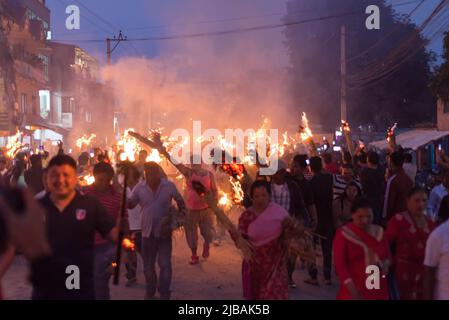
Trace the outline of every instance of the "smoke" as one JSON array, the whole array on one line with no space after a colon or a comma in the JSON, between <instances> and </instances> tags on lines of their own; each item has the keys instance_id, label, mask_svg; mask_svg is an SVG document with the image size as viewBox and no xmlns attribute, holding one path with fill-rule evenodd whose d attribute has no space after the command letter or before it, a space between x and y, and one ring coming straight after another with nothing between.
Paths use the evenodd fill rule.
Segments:
<instances>
[{"instance_id":1,"label":"smoke","mask_svg":"<svg viewBox=\"0 0 449 320\"><path fill-rule=\"evenodd\" d=\"M130 127L145 131L150 128L161 127L170 130L177 128L192 128L192 120L201 120L203 128L257 128L261 126L264 115L272 121L272 127L283 129L295 126L300 112L292 113L289 80L287 72L287 54L284 44L285 39L280 28L271 30L216 36L161 41L153 43L159 52L154 58L134 57L120 58L116 63L103 69L102 76L114 86L119 109L124 117L121 128ZM272 13L285 13L285 1L258 1L256 6L254 1L203 1L172 1L171 10L162 11L160 15L161 24L170 25L162 34L183 34L240 28L241 27L275 23L280 21L282 15L266 15ZM223 19L223 17L242 17L242 19L229 20L218 23L197 23L206 20Z\"/></svg>"}]
</instances>

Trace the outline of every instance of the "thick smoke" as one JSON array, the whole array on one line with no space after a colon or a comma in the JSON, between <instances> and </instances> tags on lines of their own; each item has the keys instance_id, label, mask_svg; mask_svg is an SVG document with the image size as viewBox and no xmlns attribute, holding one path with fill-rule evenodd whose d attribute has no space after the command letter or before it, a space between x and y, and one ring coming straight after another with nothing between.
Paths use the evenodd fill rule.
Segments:
<instances>
[{"instance_id":1,"label":"thick smoke","mask_svg":"<svg viewBox=\"0 0 449 320\"><path fill-rule=\"evenodd\" d=\"M283 129L295 127L300 110L292 111L289 81L286 69L288 59L281 27L277 29L219 36L160 41L154 43L159 52L154 58L132 57L122 58L110 67L103 69L103 77L115 87L117 103L126 118L126 127L133 127L139 130L145 130L151 127L161 127L171 130L175 128L191 128L191 120L201 120L204 128L259 128L264 116L270 118L273 127ZM282 0L275 4L271 1L258 1L256 7L253 1L193 1L174 1L173 6L178 10L160 13L164 24L173 26L164 30L163 34L185 34L205 31L224 30L264 24L279 23L282 15L267 15L267 13L285 13L285 4ZM206 24L196 23L214 17L218 19L225 17L249 17L220 23ZM251 18L258 15L263 17Z\"/></svg>"}]
</instances>

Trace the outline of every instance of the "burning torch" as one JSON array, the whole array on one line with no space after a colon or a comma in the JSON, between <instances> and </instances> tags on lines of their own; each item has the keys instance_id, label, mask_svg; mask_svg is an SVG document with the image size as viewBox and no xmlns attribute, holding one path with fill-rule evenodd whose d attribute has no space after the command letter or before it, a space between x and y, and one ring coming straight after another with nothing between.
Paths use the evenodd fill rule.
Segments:
<instances>
[{"instance_id":1,"label":"burning torch","mask_svg":"<svg viewBox=\"0 0 449 320\"><path fill-rule=\"evenodd\" d=\"M299 132L303 143L309 146L310 152L312 157L318 155L316 146L313 139L313 135L311 130L309 127L308 121L306 113L303 113L302 116L301 124L299 127Z\"/></svg>"},{"instance_id":2,"label":"burning torch","mask_svg":"<svg viewBox=\"0 0 449 320\"><path fill-rule=\"evenodd\" d=\"M397 123L395 123L395 124L387 129L386 139L391 150L393 152L396 146L396 136L395 131L397 127Z\"/></svg>"},{"instance_id":3,"label":"burning torch","mask_svg":"<svg viewBox=\"0 0 449 320\"><path fill-rule=\"evenodd\" d=\"M344 120L342 120L342 130L344 133L346 141L347 147L352 157L353 155L354 157L354 147L352 138L351 134L351 130L348 122Z\"/></svg>"},{"instance_id":4,"label":"burning torch","mask_svg":"<svg viewBox=\"0 0 449 320\"><path fill-rule=\"evenodd\" d=\"M121 206L119 214L119 229L117 246L116 251L116 258L112 265L114 268L114 272L113 281L114 285L118 285L119 283L120 267L122 251L122 246L127 246L128 242L125 239L125 231L123 226L121 222L124 219L126 210L127 196L128 178L129 168L132 164L128 161L124 161L117 166L119 170L124 176L123 189L121 202Z\"/></svg>"}]
</instances>

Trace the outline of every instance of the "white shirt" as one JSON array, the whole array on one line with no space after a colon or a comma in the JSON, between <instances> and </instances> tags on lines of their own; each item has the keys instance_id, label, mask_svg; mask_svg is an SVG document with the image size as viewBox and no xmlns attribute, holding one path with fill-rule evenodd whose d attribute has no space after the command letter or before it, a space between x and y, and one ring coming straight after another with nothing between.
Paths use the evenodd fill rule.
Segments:
<instances>
[{"instance_id":1,"label":"white shirt","mask_svg":"<svg viewBox=\"0 0 449 320\"><path fill-rule=\"evenodd\" d=\"M411 163L404 163L403 165L403 169L404 171L410 178L413 182L414 184L417 172L417 167L415 164Z\"/></svg>"},{"instance_id":2,"label":"white shirt","mask_svg":"<svg viewBox=\"0 0 449 320\"><path fill-rule=\"evenodd\" d=\"M427 241L425 255L424 264L425 266L437 268L435 288L435 300L449 300L449 220L435 229L430 235Z\"/></svg>"},{"instance_id":3,"label":"white shirt","mask_svg":"<svg viewBox=\"0 0 449 320\"><path fill-rule=\"evenodd\" d=\"M441 203L442 199L449 193L449 190L442 185L444 184L440 184L435 187L432 190L429 196L429 200L427 206L427 215L434 221L436 221Z\"/></svg>"},{"instance_id":4,"label":"white shirt","mask_svg":"<svg viewBox=\"0 0 449 320\"><path fill-rule=\"evenodd\" d=\"M140 205L138 204L135 208L131 209L128 209L128 215L129 229L132 231L141 230L141 223L142 209ZM128 186L127 190L127 194L131 196L132 192L136 189L137 184L135 185L132 191Z\"/></svg>"}]
</instances>

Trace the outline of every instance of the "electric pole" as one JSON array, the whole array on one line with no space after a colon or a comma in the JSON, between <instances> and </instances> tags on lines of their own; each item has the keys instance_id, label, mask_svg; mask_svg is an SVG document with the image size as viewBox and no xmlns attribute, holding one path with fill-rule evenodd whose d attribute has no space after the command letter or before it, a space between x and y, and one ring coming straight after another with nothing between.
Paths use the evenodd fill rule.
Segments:
<instances>
[{"instance_id":1,"label":"electric pole","mask_svg":"<svg viewBox=\"0 0 449 320\"><path fill-rule=\"evenodd\" d=\"M107 38L106 40L107 48L107 64L110 65L111 63L111 55L113 52L122 41L128 41L127 36L123 36L122 31L120 31L118 37L114 36L111 40L111 38ZM111 50L111 42L114 42L115 44L113 48Z\"/></svg>"},{"instance_id":2,"label":"electric pole","mask_svg":"<svg viewBox=\"0 0 449 320\"><path fill-rule=\"evenodd\" d=\"M347 97L346 74L347 74L346 67L346 29L345 25L342 25L341 28L341 98L340 96L341 104L341 120L347 121L348 120L347 115Z\"/></svg>"}]
</instances>

